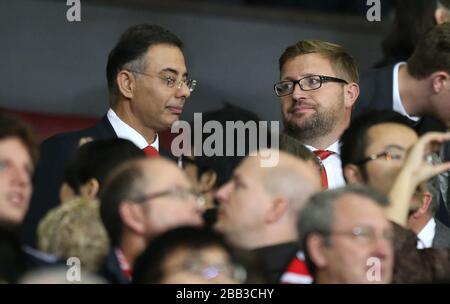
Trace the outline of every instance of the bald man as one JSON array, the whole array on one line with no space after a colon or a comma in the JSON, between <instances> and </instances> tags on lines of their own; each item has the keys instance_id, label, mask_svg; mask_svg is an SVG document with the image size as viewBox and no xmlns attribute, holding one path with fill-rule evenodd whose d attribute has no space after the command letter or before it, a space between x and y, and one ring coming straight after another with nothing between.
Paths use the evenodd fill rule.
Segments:
<instances>
[{"instance_id":1,"label":"bald man","mask_svg":"<svg viewBox=\"0 0 450 304\"><path fill-rule=\"evenodd\" d=\"M108 233L112 247L101 273L113 283L130 283L132 276L131 270L137 256L143 252L148 241L157 235L172 228L186 225L199 226L203 225L202 214L204 201L200 195L194 191L185 173L173 163L161 157L157 158L134 160L124 164L115 170L107 180L100 196L101 204L100 211L102 220ZM157 176L153 172L158 172Z\"/></svg>"},{"instance_id":2,"label":"bald man","mask_svg":"<svg viewBox=\"0 0 450 304\"><path fill-rule=\"evenodd\" d=\"M316 167L312 164L280 151L277 165L270 167L262 167L261 155L266 155L272 151L261 151L257 156L248 156L235 170L230 181L220 188L216 194L219 204L218 218L215 228L224 233L233 244L244 249L253 250L265 265L269 282L274 283L279 282L281 276L298 251L298 234L296 228L297 216L311 195L321 190L321 181L320 174Z\"/></svg>"}]
</instances>

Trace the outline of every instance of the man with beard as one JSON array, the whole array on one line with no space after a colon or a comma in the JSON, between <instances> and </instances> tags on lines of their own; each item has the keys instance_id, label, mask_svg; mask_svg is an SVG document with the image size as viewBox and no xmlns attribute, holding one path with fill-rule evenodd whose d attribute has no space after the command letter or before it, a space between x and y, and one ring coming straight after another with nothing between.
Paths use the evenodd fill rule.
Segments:
<instances>
[{"instance_id":1,"label":"man with beard","mask_svg":"<svg viewBox=\"0 0 450 304\"><path fill-rule=\"evenodd\" d=\"M274 85L276 95L281 97L281 104L285 133L297 139L317 155L322 162L322 182L323 188L335 188L345 184L342 173L338 141L341 135L350 123L352 108L359 94L359 78L356 63L343 47L327 42L315 40L305 40L288 47L279 59L280 81Z\"/></svg>"}]
</instances>

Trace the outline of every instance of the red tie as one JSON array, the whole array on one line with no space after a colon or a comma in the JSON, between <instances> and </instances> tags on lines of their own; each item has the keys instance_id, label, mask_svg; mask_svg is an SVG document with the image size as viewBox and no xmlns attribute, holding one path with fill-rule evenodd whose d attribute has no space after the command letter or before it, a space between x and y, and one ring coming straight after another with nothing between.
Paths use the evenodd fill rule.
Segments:
<instances>
[{"instance_id":1,"label":"red tie","mask_svg":"<svg viewBox=\"0 0 450 304\"><path fill-rule=\"evenodd\" d=\"M145 154L149 157L159 157L159 153L158 150L157 150L153 147L149 145L150 146L145 147L143 150Z\"/></svg>"},{"instance_id":2,"label":"red tie","mask_svg":"<svg viewBox=\"0 0 450 304\"><path fill-rule=\"evenodd\" d=\"M321 162L321 173L322 185L324 190L328 189L328 183L327 174L323 161L324 160L328 157L334 153L332 151L324 150L317 150L313 152L320 160Z\"/></svg>"}]
</instances>

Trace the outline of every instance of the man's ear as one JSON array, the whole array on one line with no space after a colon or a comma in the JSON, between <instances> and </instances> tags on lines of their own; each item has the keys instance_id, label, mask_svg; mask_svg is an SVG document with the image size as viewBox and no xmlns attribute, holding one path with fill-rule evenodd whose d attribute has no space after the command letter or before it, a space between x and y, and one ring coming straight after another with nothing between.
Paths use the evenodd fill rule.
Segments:
<instances>
[{"instance_id":1,"label":"man's ear","mask_svg":"<svg viewBox=\"0 0 450 304\"><path fill-rule=\"evenodd\" d=\"M98 180L94 178L92 178L90 179L80 187L80 193L82 197L89 199L94 199L97 197L99 190L100 185L99 184Z\"/></svg>"},{"instance_id":2,"label":"man's ear","mask_svg":"<svg viewBox=\"0 0 450 304\"><path fill-rule=\"evenodd\" d=\"M360 184L364 182L363 176L360 168L357 166L353 164L347 164L344 168L344 176L348 184Z\"/></svg>"},{"instance_id":3,"label":"man's ear","mask_svg":"<svg viewBox=\"0 0 450 304\"><path fill-rule=\"evenodd\" d=\"M323 268L327 266L329 262L328 263L328 258L326 252L326 246L327 248L325 241L324 236L321 235L317 233L311 233L307 238L306 244L307 250L311 260L317 268Z\"/></svg>"},{"instance_id":4,"label":"man's ear","mask_svg":"<svg viewBox=\"0 0 450 304\"><path fill-rule=\"evenodd\" d=\"M360 89L358 84L356 83L348 83L344 88L345 104L346 108L352 108L358 97L360 93Z\"/></svg>"},{"instance_id":5,"label":"man's ear","mask_svg":"<svg viewBox=\"0 0 450 304\"><path fill-rule=\"evenodd\" d=\"M136 78L134 76L131 72L124 70L120 70L122 71L119 71L116 77L116 81L118 88L120 92L125 98L129 99L133 98L134 91Z\"/></svg>"},{"instance_id":6,"label":"man's ear","mask_svg":"<svg viewBox=\"0 0 450 304\"><path fill-rule=\"evenodd\" d=\"M412 216L417 219L425 214L427 214L433 198L431 193L427 191L425 191L422 195L422 203L420 207Z\"/></svg>"},{"instance_id":7,"label":"man's ear","mask_svg":"<svg viewBox=\"0 0 450 304\"><path fill-rule=\"evenodd\" d=\"M290 208L288 199L285 197L274 197L270 203L271 204L266 217L266 223L272 223L277 222L281 218L287 213L289 208Z\"/></svg>"},{"instance_id":8,"label":"man's ear","mask_svg":"<svg viewBox=\"0 0 450 304\"><path fill-rule=\"evenodd\" d=\"M211 170L202 173L200 177L198 186L199 188L198 190L202 193L206 193L210 191L215 187L217 179L217 175L215 171Z\"/></svg>"},{"instance_id":9,"label":"man's ear","mask_svg":"<svg viewBox=\"0 0 450 304\"><path fill-rule=\"evenodd\" d=\"M119 214L122 222L124 226L135 233L139 235L144 235L146 230L145 219L145 214L142 209L142 205L129 201L125 201L120 204L119 209Z\"/></svg>"},{"instance_id":10,"label":"man's ear","mask_svg":"<svg viewBox=\"0 0 450 304\"><path fill-rule=\"evenodd\" d=\"M447 72L443 71L439 71L432 73L430 76L433 93L437 94L441 92L445 87L448 82L450 82L450 76Z\"/></svg>"}]
</instances>

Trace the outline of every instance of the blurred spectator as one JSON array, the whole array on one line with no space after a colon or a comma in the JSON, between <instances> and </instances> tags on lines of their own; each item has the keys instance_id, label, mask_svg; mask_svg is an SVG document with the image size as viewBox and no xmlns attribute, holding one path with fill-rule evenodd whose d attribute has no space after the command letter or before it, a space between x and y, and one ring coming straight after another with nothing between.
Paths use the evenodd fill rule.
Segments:
<instances>
[{"instance_id":1,"label":"blurred spectator","mask_svg":"<svg viewBox=\"0 0 450 304\"><path fill-rule=\"evenodd\" d=\"M110 139L100 139L88 142L82 145L74 157L68 164L65 170L64 181L60 190L60 198L61 202L69 201L78 196L88 199L96 199L107 176L112 172L115 167L128 160L136 158L145 157L145 153L131 142L127 140L118 138L112 138Z\"/></svg>"},{"instance_id":2,"label":"blurred spectator","mask_svg":"<svg viewBox=\"0 0 450 304\"><path fill-rule=\"evenodd\" d=\"M268 274L269 282L276 283L280 281L281 276L295 257L298 250L296 224L298 213L303 207L309 196L321 190L319 173L313 165L307 163L284 152L279 151L279 163L272 167L264 167L260 166L261 156L249 156L236 168L229 182L224 185L217 191L216 196L219 203L218 219L215 228L224 233L234 246L252 250L262 261ZM260 153L270 152L277 153L273 150L260 151Z\"/></svg>"},{"instance_id":3,"label":"blurred spectator","mask_svg":"<svg viewBox=\"0 0 450 304\"><path fill-rule=\"evenodd\" d=\"M417 0L413 1L407 0L395 0L395 18L388 34L382 43L383 59L375 65L381 67L395 64L400 61L406 61L412 54L417 43L421 37L435 25L450 21L450 0ZM381 3L384 7L385 0Z\"/></svg>"},{"instance_id":4,"label":"blurred spectator","mask_svg":"<svg viewBox=\"0 0 450 304\"><path fill-rule=\"evenodd\" d=\"M216 122L221 126L223 131L222 136L224 142L222 146L221 155L206 155L202 148L200 155L195 155L195 137L202 135L202 146L208 138L208 133L195 134L191 133L192 152L190 156L183 156L182 159L183 168L196 190L204 195L206 200L205 223L207 227L212 227L217 217L217 207L214 198L214 194L218 188L230 179L233 171L238 165L244 157L250 153L250 140L256 139L257 145L260 131L258 127L259 117L253 113L240 107L229 104L225 104L224 108L208 112L202 113L202 122L203 126L210 122ZM246 126L250 126L253 122L257 134L251 134L249 130L242 134L231 124L242 123ZM231 136L230 131L232 132L234 147L233 154L227 153L229 148L226 144L226 140ZM238 154L240 142L245 144L242 155ZM194 122L191 122L191 130L194 130ZM228 131L227 124L234 127Z\"/></svg>"},{"instance_id":5,"label":"blurred spectator","mask_svg":"<svg viewBox=\"0 0 450 304\"><path fill-rule=\"evenodd\" d=\"M135 264L133 282L138 283L186 284L232 284L245 283L247 274L245 269L237 260L231 247L226 241L222 235L214 231L190 227L182 227L171 230L160 235L152 240L147 248L137 260Z\"/></svg>"},{"instance_id":6,"label":"blurred spectator","mask_svg":"<svg viewBox=\"0 0 450 304\"><path fill-rule=\"evenodd\" d=\"M199 226L203 224L202 215L204 201L201 195L194 191L183 171L172 162L161 157L157 158L137 160L131 160L115 169L107 180L100 196L100 214L110 239L111 249L100 272L113 283L127 283L131 281L132 275L132 269L135 259L144 251L148 241L166 230L184 225Z\"/></svg>"},{"instance_id":7,"label":"blurred spectator","mask_svg":"<svg viewBox=\"0 0 450 304\"><path fill-rule=\"evenodd\" d=\"M383 207L389 203L385 196L370 188L349 186L343 188L331 190L313 196L301 213L298 223L298 228L300 236L300 243L304 249L307 265L314 277L315 283L322 284L351 284L390 283L392 278L392 271L394 262L393 245L393 228L384 215Z\"/></svg>"},{"instance_id":8,"label":"blurred spectator","mask_svg":"<svg viewBox=\"0 0 450 304\"><path fill-rule=\"evenodd\" d=\"M77 257L81 262L81 268L85 274L87 272L94 273L98 271L104 258L108 252L109 246L109 240L100 218L98 201L81 198L77 198L51 210L41 221L38 227L38 249L66 260L71 257Z\"/></svg>"}]
</instances>

